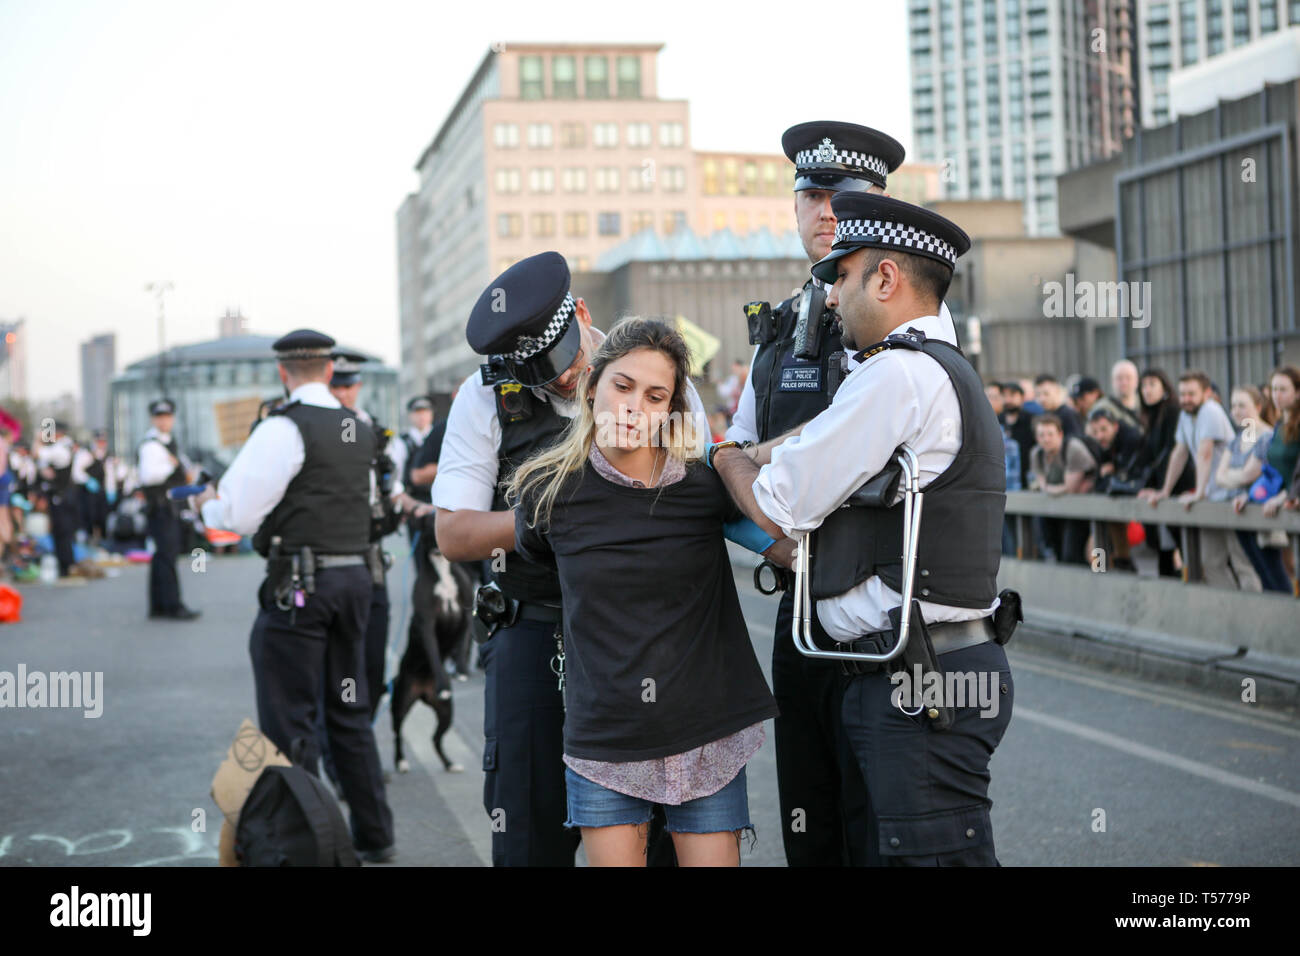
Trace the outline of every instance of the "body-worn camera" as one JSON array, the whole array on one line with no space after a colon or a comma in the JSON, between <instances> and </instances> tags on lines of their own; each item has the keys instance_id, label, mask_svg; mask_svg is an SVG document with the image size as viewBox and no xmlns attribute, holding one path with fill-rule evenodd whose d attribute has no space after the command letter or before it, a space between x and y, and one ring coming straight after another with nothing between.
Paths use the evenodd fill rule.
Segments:
<instances>
[{"instance_id":1,"label":"body-worn camera","mask_svg":"<svg viewBox=\"0 0 1300 956\"><path fill-rule=\"evenodd\" d=\"M775 320L772 314L770 303L763 301L755 301L745 304L744 309L749 329L749 343L753 345L760 345L774 341L777 336L777 329Z\"/></svg>"}]
</instances>

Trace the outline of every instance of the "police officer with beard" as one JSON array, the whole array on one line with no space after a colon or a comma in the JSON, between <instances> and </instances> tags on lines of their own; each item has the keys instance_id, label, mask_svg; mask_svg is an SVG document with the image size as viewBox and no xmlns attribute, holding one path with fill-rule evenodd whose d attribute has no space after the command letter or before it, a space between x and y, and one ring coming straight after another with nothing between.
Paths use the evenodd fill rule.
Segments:
<instances>
[{"instance_id":1,"label":"police officer with beard","mask_svg":"<svg viewBox=\"0 0 1300 956\"><path fill-rule=\"evenodd\" d=\"M878 655L900 645L902 621L909 622L908 640L895 660L882 664L855 661L841 665L850 677L843 692L842 725L863 773L868 795L867 827L871 860L891 865L997 865L989 811L989 759L1010 723L1013 682L1003 647L1019 617L1019 596L995 589L1006 493L1001 432L977 374L961 352L939 309L959 256L969 249L969 239L958 226L928 210L882 196L843 191L831 200L837 228L831 252L813 267L813 275L831 287L827 302L842 315L842 343L851 356L848 375L829 406L774 451L761 469L735 447L717 450L714 463L740 507L769 534L815 534L810 587L819 626L841 649ZM901 445L915 452L925 507L920 519L915 576L905 583L903 491L890 469ZM927 685L933 675L973 676L988 691L988 706L945 698L917 707L895 676L919 673ZM876 489L875 504L856 498L864 486ZM901 591L916 587L908 607L903 607Z\"/></svg>"},{"instance_id":2,"label":"police officer with beard","mask_svg":"<svg viewBox=\"0 0 1300 956\"><path fill-rule=\"evenodd\" d=\"M370 720L370 692L365 674L364 635L375 586L366 560L371 543L371 472L378 448L374 431L329 393L334 339L304 328L281 337L273 346L288 400L258 424L214 490L209 488L196 498L206 525L252 535L255 549L267 559L267 575L258 592L259 611L249 639L260 727L275 745L314 774L317 768L316 717L324 689L325 723L329 746L351 816L353 841L361 860L386 863L395 857L392 813L386 800L378 752Z\"/></svg>"}]
</instances>

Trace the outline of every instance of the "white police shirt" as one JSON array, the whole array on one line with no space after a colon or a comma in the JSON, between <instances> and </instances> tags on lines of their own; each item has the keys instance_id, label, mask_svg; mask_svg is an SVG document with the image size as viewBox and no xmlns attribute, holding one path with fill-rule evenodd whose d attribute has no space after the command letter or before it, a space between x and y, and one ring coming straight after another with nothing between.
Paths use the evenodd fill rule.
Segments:
<instances>
[{"instance_id":1,"label":"white police shirt","mask_svg":"<svg viewBox=\"0 0 1300 956\"><path fill-rule=\"evenodd\" d=\"M300 472L305 460L305 449L298 426L285 415L269 415L256 427L220 480L218 487L219 498L204 503L201 513L204 524L210 528L220 528L252 536L282 498L291 481ZM288 399L302 404L328 408L342 408L324 382L311 382L295 388Z\"/></svg>"},{"instance_id":2,"label":"white police shirt","mask_svg":"<svg viewBox=\"0 0 1300 956\"><path fill-rule=\"evenodd\" d=\"M462 384L451 406L431 498L434 506L448 511L467 510L490 512L498 479L498 452L502 437L493 387L482 384L481 370L476 370ZM709 433L705 408L693 384L688 380L688 404L694 416L701 445L696 451L702 454ZM561 416L571 419L578 413L576 400L562 400L542 388L531 390L535 396L552 404ZM591 333L596 344L603 341L605 335L593 326Z\"/></svg>"},{"instance_id":3,"label":"white police shirt","mask_svg":"<svg viewBox=\"0 0 1300 956\"><path fill-rule=\"evenodd\" d=\"M755 346L750 367L732 423L724 435L727 440L759 442L759 437L755 397L753 386L753 365L758 350ZM947 324L951 338L945 340L956 343L955 327L946 303L942 303L938 318ZM828 286L814 278L812 282L828 290Z\"/></svg>"},{"instance_id":4,"label":"white police shirt","mask_svg":"<svg viewBox=\"0 0 1300 956\"><path fill-rule=\"evenodd\" d=\"M142 486L155 486L163 483L175 469L176 465L165 444L171 440L171 433L163 433L152 426L146 433L139 450L137 473L138 482ZM190 464L180 455L179 460L188 470Z\"/></svg>"},{"instance_id":5,"label":"white police shirt","mask_svg":"<svg viewBox=\"0 0 1300 956\"><path fill-rule=\"evenodd\" d=\"M898 444L908 443L918 455L922 490L952 463L961 444L962 427L957 392L943 367L923 353L902 349L883 350L859 365L849 356L849 372L827 409L809 421L800 434L773 448L771 463L763 467L752 486L759 509L792 537L817 527L856 490L885 467ZM901 596L876 575L843 594L816 602L818 619L830 637L846 642L889 627L888 611L901 604ZM920 601L927 624L972 620L990 615L997 606L997 599L986 609L959 608ZM916 328L930 338L956 345L951 319L932 315L903 322L893 332Z\"/></svg>"}]
</instances>

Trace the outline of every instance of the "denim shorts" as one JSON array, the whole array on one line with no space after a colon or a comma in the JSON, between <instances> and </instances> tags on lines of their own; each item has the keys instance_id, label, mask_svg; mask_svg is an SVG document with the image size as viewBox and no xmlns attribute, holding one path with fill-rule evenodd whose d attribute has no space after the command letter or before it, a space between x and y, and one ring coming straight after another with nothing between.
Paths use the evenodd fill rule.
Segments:
<instances>
[{"instance_id":1,"label":"denim shorts","mask_svg":"<svg viewBox=\"0 0 1300 956\"><path fill-rule=\"evenodd\" d=\"M650 821L654 804L650 801L616 792L587 779L566 766L565 776L569 819L563 824L569 828L644 824ZM737 776L718 792L677 805L663 805L667 831L685 833L710 833L753 829L749 818L745 770L743 766Z\"/></svg>"}]
</instances>

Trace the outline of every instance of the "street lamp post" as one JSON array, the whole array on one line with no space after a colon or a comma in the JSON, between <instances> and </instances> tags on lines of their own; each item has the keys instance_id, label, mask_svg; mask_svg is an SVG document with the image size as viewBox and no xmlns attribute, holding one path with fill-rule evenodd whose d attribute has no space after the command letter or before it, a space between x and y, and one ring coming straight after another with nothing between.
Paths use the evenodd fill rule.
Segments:
<instances>
[{"instance_id":1,"label":"street lamp post","mask_svg":"<svg viewBox=\"0 0 1300 956\"><path fill-rule=\"evenodd\" d=\"M175 288L171 281L163 280L145 284L145 290L154 294L158 305L158 379L161 399L166 397L166 389L165 370L166 366L165 353L165 295Z\"/></svg>"}]
</instances>

